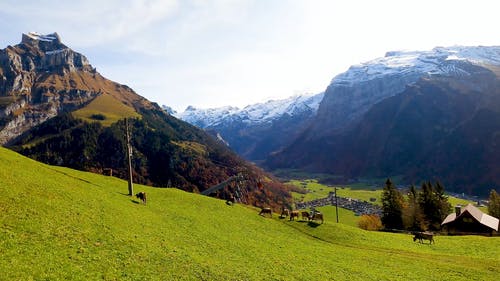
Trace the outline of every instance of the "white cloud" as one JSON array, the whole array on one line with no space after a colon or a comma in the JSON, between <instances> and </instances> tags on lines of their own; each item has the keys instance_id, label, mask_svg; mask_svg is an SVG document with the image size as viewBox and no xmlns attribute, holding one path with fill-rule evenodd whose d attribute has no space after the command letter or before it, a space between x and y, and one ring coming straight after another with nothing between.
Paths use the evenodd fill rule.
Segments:
<instances>
[{"instance_id":1,"label":"white cloud","mask_svg":"<svg viewBox=\"0 0 500 281\"><path fill-rule=\"evenodd\" d=\"M140 32L146 32L149 27L159 21L166 18L177 9L177 0L136 0L76 1L54 0L50 1L0 1L0 8L3 13L15 16L22 26L31 26L30 30L24 30L23 32L30 31L35 28L44 33L56 31L63 35L64 40L80 47L85 47L112 42L118 39L127 39L134 42L134 35Z\"/></svg>"},{"instance_id":2,"label":"white cloud","mask_svg":"<svg viewBox=\"0 0 500 281\"><path fill-rule=\"evenodd\" d=\"M293 95L299 91L318 92L324 90L332 78L352 65L384 55L386 51L404 49L429 49L439 45L500 45L500 38L497 0L454 1L444 0L397 1L393 0L287 0L152 0L30 1L0 0L0 30L7 45L19 42L21 32L36 31L43 33L57 31L67 45L88 54L92 64L105 75L121 83L127 84L149 99L181 109L190 103L200 107L230 104L242 105L269 97Z\"/></svg>"}]
</instances>

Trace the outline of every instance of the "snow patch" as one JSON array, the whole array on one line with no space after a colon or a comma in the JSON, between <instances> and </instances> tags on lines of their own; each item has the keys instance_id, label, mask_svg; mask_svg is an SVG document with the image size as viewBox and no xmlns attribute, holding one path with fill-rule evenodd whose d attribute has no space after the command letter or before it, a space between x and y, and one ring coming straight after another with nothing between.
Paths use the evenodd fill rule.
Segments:
<instances>
[{"instance_id":1,"label":"snow patch","mask_svg":"<svg viewBox=\"0 0 500 281\"><path fill-rule=\"evenodd\" d=\"M40 34L36 32L30 32L27 34L26 35L32 39L41 41L50 42L58 39L58 35L55 33L44 35Z\"/></svg>"},{"instance_id":2,"label":"snow patch","mask_svg":"<svg viewBox=\"0 0 500 281\"><path fill-rule=\"evenodd\" d=\"M446 75L459 73L464 74L465 70L454 67L442 67L443 62L463 61L467 61L474 64L481 64L500 65L500 46L487 47L481 46L474 47L456 46L451 47L437 47L429 51L392 51L386 53L385 57L379 58L356 65L351 66L347 71L338 75L332 80L331 84L336 85L351 85L361 82L375 79L389 75L414 73L421 75Z\"/></svg>"},{"instance_id":3,"label":"snow patch","mask_svg":"<svg viewBox=\"0 0 500 281\"><path fill-rule=\"evenodd\" d=\"M316 112L322 99L324 94L322 93L315 95L297 95L286 99L278 100L270 100L266 102L249 105L241 109L236 107L228 106L216 108L204 109L197 109L189 105L184 112L174 115L187 122L203 128L214 126L229 120L240 120L244 123L249 124L266 123L271 122L275 119L287 114L291 116L307 111Z\"/></svg>"},{"instance_id":4,"label":"snow patch","mask_svg":"<svg viewBox=\"0 0 500 281\"><path fill-rule=\"evenodd\" d=\"M67 48L63 49L61 49L50 51L45 52L46 55L52 55L61 53L67 50Z\"/></svg>"}]
</instances>

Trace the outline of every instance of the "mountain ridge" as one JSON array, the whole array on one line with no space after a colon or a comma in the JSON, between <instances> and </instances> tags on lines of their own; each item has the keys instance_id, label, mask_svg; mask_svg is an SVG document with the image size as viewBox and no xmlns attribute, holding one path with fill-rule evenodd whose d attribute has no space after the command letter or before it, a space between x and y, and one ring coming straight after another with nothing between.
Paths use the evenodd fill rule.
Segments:
<instances>
[{"instance_id":1,"label":"mountain ridge","mask_svg":"<svg viewBox=\"0 0 500 281\"><path fill-rule=\"evenodd\" d=\"M308 109L316 111L323 96L323 92L319 94L312 94L296 95L283 99L273 99L265 102L248 105L241 109L234 106L226 106L214 108L199 109L189 105L184 112L174 114L179 118L192 124L203 121L199 126L203 128L215 126L223 122L225 118L232 119L238 118L244 120L249 123L260 123L269 122L276 118L278 118L284 114L292 115Z\"/></svg>"},{"instance_id":2,"label":"mountain ridge","mask_svg":"<svg viewBox=\"0 0 500 281\"><path fill-rule=\"evenodd\" d=\"M124 131L124 119L128 117L132 136L133 158L132 165L134 182L156 186L169 187L174 186L191 192L200 192L240 173L244 176L247 192L244 198L247 204L274 206L278 204L286 204L291 197L285 187L269 175L239 157L205 132L166 113L156 104L139 95L127 86L109 80L99 74L82 54L76 52L64 45L57 34L42 35L35 33L23 34L21 43L0 51L0 140L10 148L36 160L51 164L100 173L111 170L116 177L127 178ZM227 197L237 187L233 184L214 194L219 197ZM257 189L257 183L265 187Z\"/></svg>"},{"instance_id":3,"label":"mountain ridge","mask_svg":"<svg viewBox=\"0 0 500 281\"><path fill-rule=\"evenodd\" d=\"M175 115L185 121L211 132L216 136L219 135L222 140L244 158L256 162L262 161L268 154L281 149L289 143L302 130L315 114L324 93L314 94L297 95L284 99L270 100L266 102L249 105L241 109L236 107L229 106L209 109L197 109L193 107L189 107L182 113Z\"/></svg>"},{"instance_id":4,"label":"mountain ridge","mask_svg":"<svg viewBox=\"0 0 500 281\"><path fill-rule=\"evenodd\" d=\"M352 67L345 73L337 75L330 84L311 124L289 147L268 157L265 165L269 168L298 168L318 172L334 173L345 179L396 176L402 176L409 183L434 178L442 179L445 184L453 186L449 190L485 195L491 186L500 186L500 179L489 171L497 171L500 160L496 136L500 131L500 124L495 122L486 128L479 123L470 124L471 120L477 122L487 115L496 120L496 116L500 111L500 101L498 67L500 63L500 47L462 47L438 48L422 53L415 52L398 53L389 53L388 57L376 59L361 65ZM484 142L467 132L475 128L480 128L477 134L486 136ZM484 153L477 147L473 143L481 144L491 153ZM475 163L467 170L461 163ZM455 134L458 140L451 138Z\"/></svg>"}]
</instances>

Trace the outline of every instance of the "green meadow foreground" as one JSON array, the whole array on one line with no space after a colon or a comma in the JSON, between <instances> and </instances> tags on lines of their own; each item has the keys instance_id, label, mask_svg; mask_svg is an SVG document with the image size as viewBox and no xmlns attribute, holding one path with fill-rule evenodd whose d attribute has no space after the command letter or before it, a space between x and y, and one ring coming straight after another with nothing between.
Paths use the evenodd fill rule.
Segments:
<instances>
[{"instance_id":1,"label":"green meadow foreground","mask_svg":"<svg viewBox=\"0 0 500 281\"><path fill-rule=\"evenodd\" d=\"M147 191L149 204L144 205L127 195L127 183L119 179L40 164L0 147L0 280L498 280L500 272L500 239L474 236L456 237L437 236L435 245L413 243L410 235L364 231L348 225L336 224L334 217L327 217L323 225L279 219L277 213L271 219L258 216L258 210L241 205L227 206L224 201L172 189L161 189L135 185L135 191Z\"/></svg>"}]
</instances>

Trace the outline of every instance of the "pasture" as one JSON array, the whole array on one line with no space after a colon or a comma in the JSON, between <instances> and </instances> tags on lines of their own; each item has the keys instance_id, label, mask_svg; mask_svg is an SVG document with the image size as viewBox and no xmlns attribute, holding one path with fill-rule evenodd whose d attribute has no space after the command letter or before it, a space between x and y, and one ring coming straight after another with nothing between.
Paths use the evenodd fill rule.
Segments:
<instances>
[{"instance_id":1,"label":"pasture","mask_svg":"<svg viewBox=\"0 0 500 281\"><path fill-rule=\"evenodd\" d=\"M318 180L312 179L305 180L292 180L287 183L304 189L305 193L292 192L293 199L297 202L304 202L327 197L330 192L334 191L334 187L319 183ZM353 186L337 186L338 197L351 198L373 203L373 204L381 206L381 201L382 187L377 188L372 185L363 185L358 183ZM359 218L360 217L354 216L354 213L348 210L339 208L339 216L345 216L345 219L340 221L342 223L346 223L355 227ZM452 207L458 205L465 206L470 203L475 204L475 202L450 196L447 197ZM331 211L329 207L321 207L335 215L335 210ZM487 207L481 206L483 207L479 207L483 212L487 212Z\"/></svg>"},{"instance_id":2,"label":"pasture","mask_svg":"<svg viewBox=\"0 0 500 281\"><path fill-rule=\"evenodd\" d=\"M132 118L138 118L141 116L131 107L127 106L121 102L115 99L112 95L107 94L103 94L97 97L86 106L72 113L75 118L79 118L84 120L88 122L100 122L104 126L109 126L119 120L127 117ZM100 116L100 118L96 118L92 116Z\"/></svg>"},{"instance_id":3,"label":"pasture","mask_svg":"<svg viewBox=\"0 0 500 281\"><path fill-rule=\"evenodd\" d=\"M119 179L41 164L0 147L0 266L0 280L455 280L498 280L500 238L474 237L436 237L433 245L414 243L411 235L364 231L348 225L335 223L333 218L325 212L325 224L279 219L277 212L270 218L257 215L260 209L241 205L227 206L224 201L172 189L164 189L135 185L134 192L145 191L148 195L147 205L142 204L134 197L127 196L127 183Z\"/></svg>"},{"instance_id":4,"label":"pasture","mask_svg":"<svg viewBox=\"0 0 500 281\"><path fill-rule=\"evenodd\" d=\"M292 180L287 183L303 188L307 191L305 194L297 193L293 193L293 199L304 202L309 201L316 199L327 197L330 192L334 191L334 187L326 185L320 183L316 180L312 179L306 180ZM376 199L375 204L380 204L380 196L383 188L374 189L373 187L365 186L365 188L358 186L354 188L347 186L338 186L337 188L338 196L352 198L367 201L369 201L371 197Z\"/></svg>"}]
</instances>

